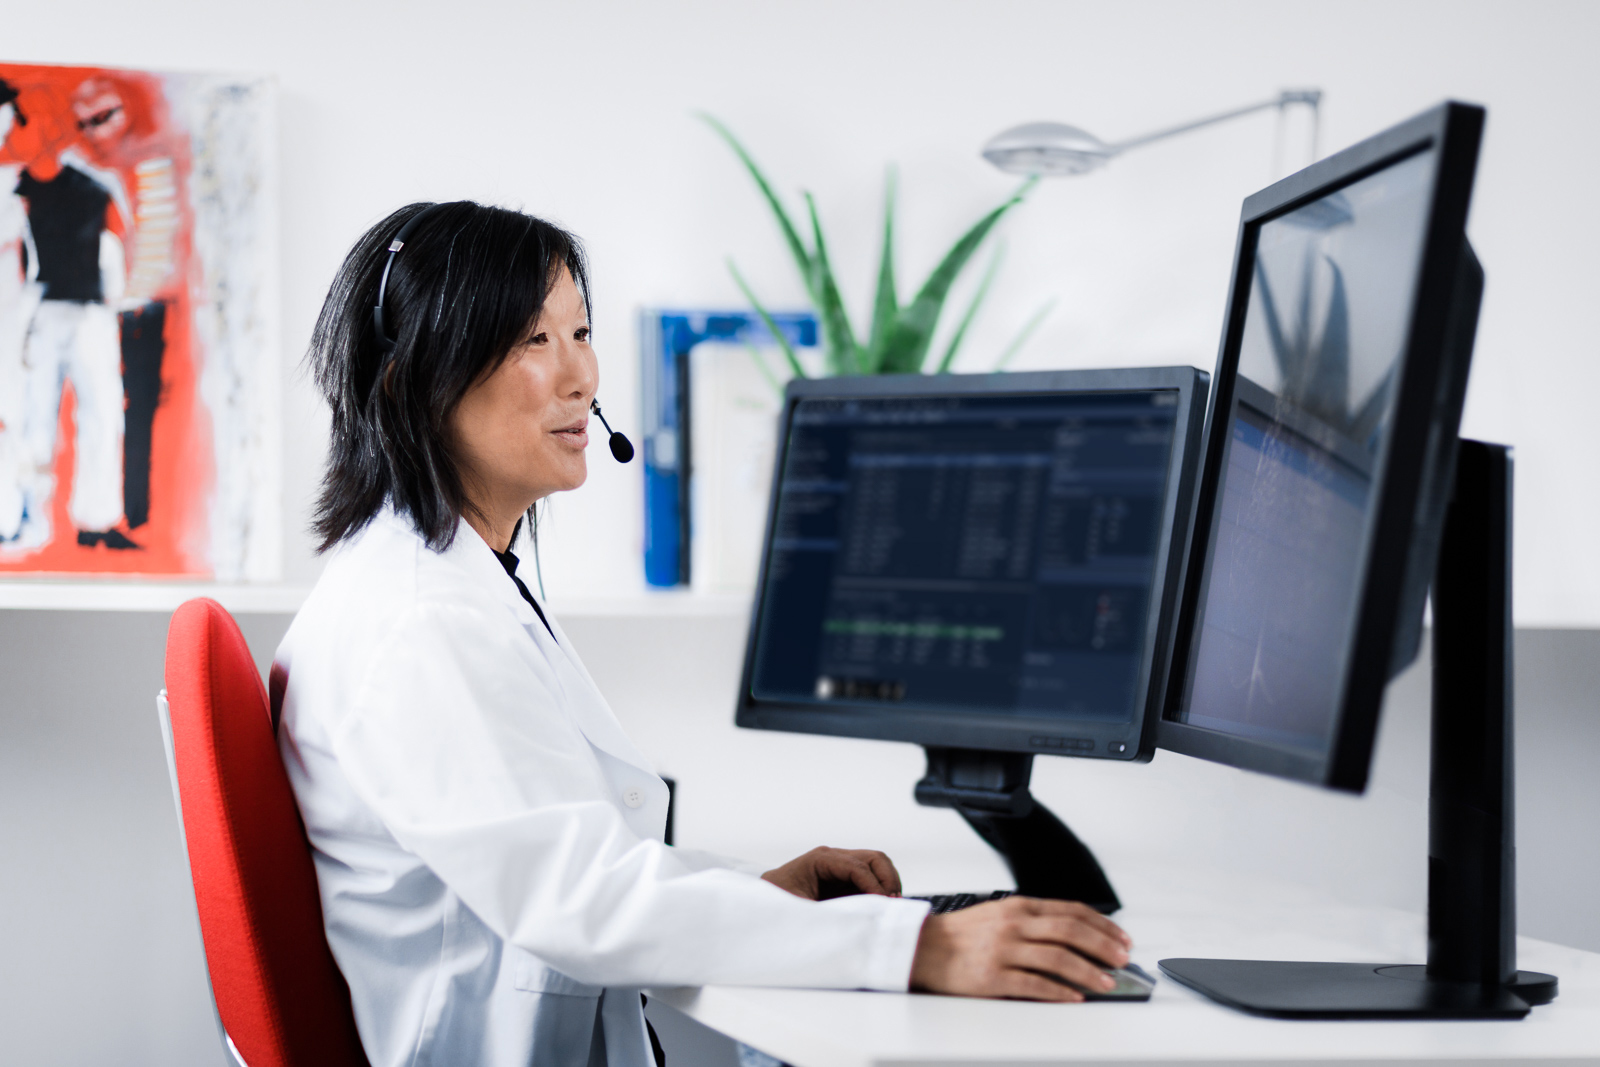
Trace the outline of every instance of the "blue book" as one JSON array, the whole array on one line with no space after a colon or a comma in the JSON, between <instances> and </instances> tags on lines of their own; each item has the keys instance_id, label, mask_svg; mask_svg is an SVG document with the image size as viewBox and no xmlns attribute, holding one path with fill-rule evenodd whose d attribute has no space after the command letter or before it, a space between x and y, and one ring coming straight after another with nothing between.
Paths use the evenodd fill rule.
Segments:
<instances>
[{"instance_id":1,"label":"blue book","mask_svg":"<svg viewBox=\"0 0 1600 1067\"><path fill-rule=\"evenodd\" d=\"M645 309L640 320L645 507L644 565L647 583L657 587L687 586L690 581L690 479L692 475L690 389L690 352L705 341L766 347L776 345L765 323L754 311L694 311ZM772 317L792 347L815 347L818 342L818 324L814 313L775 313Z\"/></svg>"}]
</instances>

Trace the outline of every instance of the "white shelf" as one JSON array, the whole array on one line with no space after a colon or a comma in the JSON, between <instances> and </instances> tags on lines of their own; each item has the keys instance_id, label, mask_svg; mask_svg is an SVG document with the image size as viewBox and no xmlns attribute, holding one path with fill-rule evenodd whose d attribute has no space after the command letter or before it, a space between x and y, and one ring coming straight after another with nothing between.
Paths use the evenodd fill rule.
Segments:
<instances>
[{"instance_id":1,"label":"white shelf","mask_svg":"<svg viewBox=\"0 0 1600 1067\"><path fill-rule=\"evenodd\" d=\"M0 610L61 610L126 612L170 612L189 599L211 596L234 614L291 614L298 610L310 589L276 585L239 585L197 582L172 582L145 580L99 580L6 579L0 582Z\"/></svg>"},{"instance_id":2,"label":"white shelf","mask_svg":"<svg viewBox=\"0 0 1600 1067\"><path fill-rule=\"evenodd\" d=\"M552 613L559 618L698 617L748 617L751 609L750 595L724 594L706 594L673 590L614 597L552 598L548 602Z\"/></svg>"},{"instance_id":3,"label":"white shelf","mask_svg":"<svg viewBox=\"0 0 1600 1067\"><path fill-rule=\"evenodd\" d=\"M170 612L186 601L198 597L212 597L234 614L294 614L310 592L309 587L139 580L77 580L10 578L0 581L0 610L58 610L120 612ZM549 607L558 618L744 618L750 611L749 596L665 591L628 596L562 599L551 600Z\"/></svg>"}]
</instances>

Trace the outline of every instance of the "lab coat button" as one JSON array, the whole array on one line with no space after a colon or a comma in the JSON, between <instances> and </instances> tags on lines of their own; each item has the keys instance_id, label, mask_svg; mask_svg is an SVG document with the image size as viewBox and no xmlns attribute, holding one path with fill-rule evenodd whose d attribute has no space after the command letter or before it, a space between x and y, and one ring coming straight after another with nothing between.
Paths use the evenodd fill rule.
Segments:
<instances>
[{"instance_id":1,"label":"lab coat button","mask_svg":"<svg viewBox=\"0 0 1600 1067\"><path fill-rule=\"evenodd\" d=\"M638 809L644 802L644 795L641 789L635 787L625 790L622 796L624 803L631 809Z\"/></svg>"}]
</instances>

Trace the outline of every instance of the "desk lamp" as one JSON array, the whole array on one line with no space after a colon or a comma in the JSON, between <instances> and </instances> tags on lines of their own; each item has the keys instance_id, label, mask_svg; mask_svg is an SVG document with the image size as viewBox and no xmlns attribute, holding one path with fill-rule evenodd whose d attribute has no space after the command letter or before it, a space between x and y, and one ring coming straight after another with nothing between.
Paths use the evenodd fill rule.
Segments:
<instances>
[{"instance_id":1,"label":"desk lamp","mask_svg":"<svg viewBox=\"0 0 1600 1067\"><path fill-rule=\"evenodd\" d=\"M1272 108L1278 108L1281 114L1292 104L1305 104L1311 108L1313 116L1313 157L1316 153L1317 128L1321 90L1317 89L1282 90L1274 98L1115 143L1107 143L1078 127L1052 122L1029 123L1005 130L988 141L982 151L983 157L1002 171L1014 174L1060 177L1084 174L1099 168L1124 151L1193 130Z\"/></svg>"}]
</instances>

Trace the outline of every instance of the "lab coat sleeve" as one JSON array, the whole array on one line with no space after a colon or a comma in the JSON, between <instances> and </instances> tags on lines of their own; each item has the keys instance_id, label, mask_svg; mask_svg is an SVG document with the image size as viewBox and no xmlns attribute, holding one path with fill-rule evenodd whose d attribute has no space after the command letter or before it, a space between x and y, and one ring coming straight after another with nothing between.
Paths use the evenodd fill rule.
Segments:
<instances>
[{"instance_id":1,"label":"lab coat sleeve","mask_svg":"<svg viewBox=\"0 0 1600 1067\"><path fill-rule=\"evenodd\" d=\"M695 871L720 868L732 870L758 877L766 871L766 867L751 862L706 851L673 847L673 855L687 868Z\"/></svg>"},{"instance_id":2,"label":"lab coat sleeve","mask_svg":"<svg viewBox=\"0 0 1600 1067\"><path fill-rule=\"evenodd\" d=\"M333 750L351 785L401 845L419 856L496 933L581 982L609 986L711 983L904 990L927 906L921 902L859 895L820 903L803 900L745 873L700 863L628 828L586 738L562 708L560 684L531 644L476 605L425 602L407 609L365 665L353 704L332 731Z\"/></svg>"}]
</instances>

